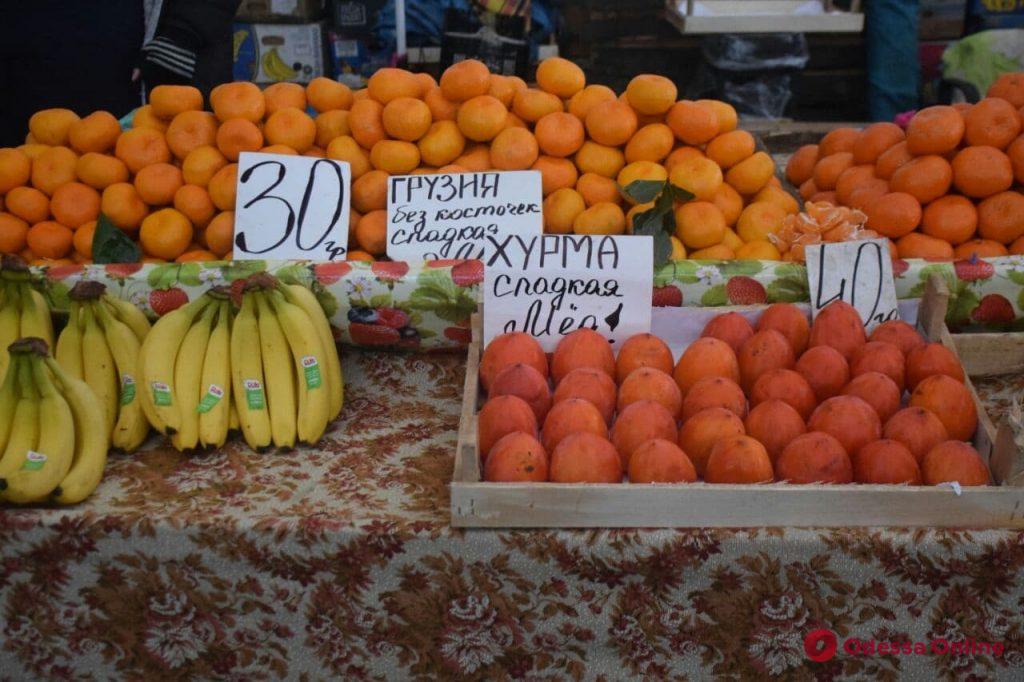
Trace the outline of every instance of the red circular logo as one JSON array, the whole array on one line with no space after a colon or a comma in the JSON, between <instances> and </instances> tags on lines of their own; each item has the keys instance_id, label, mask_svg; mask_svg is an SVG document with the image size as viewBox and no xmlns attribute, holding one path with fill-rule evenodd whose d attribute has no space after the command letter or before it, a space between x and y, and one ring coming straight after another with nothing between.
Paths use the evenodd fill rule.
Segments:
<instances>
[{"instance_id":1,"label":"red circular logo","mask_svg":"<svg viewBox=\"0 0 1024 682\"><path fill-rule=\"evenodd\" d=\"M817 662L824 662L830 660L835 656L837 649L837 638L835 633L830 630L824 629L817 629L808 633L804 640L805 655L812 661Z\"/></svg>"}]
</instances>

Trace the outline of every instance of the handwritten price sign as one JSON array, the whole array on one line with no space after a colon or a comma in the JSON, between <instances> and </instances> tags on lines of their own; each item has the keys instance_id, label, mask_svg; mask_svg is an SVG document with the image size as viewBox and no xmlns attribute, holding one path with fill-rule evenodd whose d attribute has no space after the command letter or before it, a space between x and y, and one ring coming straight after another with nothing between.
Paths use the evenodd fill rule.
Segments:
<instances>
[{"instance_id":1,"label":"handwritten price sign","mask_svg":"<svg viewBox=\"0 0 1024 682\"><path fill-rule=\"evenodd\" d=\"M235 220L234 259L251 259L344 260L347 252L350 202L349 189L352 182L348 163L323 158L257 153L242 153L239 158Z\"/></svg>"},{"instance_id":2,"label":"handwritten price sign","mask_svg":"<svg viewBox=\"0 0 1024 682\"><path fill-rule=\"evenodd\" d=\"M805 247L805 251L813 316L830 303L837 300L845 301L857 309L868 332L883 322L899 318L890 251L885 240L876 239L851 242L829 243Z\"/></svg>"},{"instance_id":3,"label":"handwritten price sign","mask_svg":"<svg viewBox=\"0 0 1024 682\"><path fill-rule=\"evenodd\" d=\"M454 174L395 176L389 179L388 192L387 253L393 260L452 259L483 259L488 238L500 239L508 235L539 236L543 229L541 175L536 171L515 171Z\"/></svg>"},{"instance_id":4,"label":"handwritten price sign","mask_svg":"<svg viewBox=\"0 0 1024 682\"><path fill-rule=\"evenodd\" d=\"M650 331L653 272L652 238L648 236L602 236L565 234L524 238L515 234L502 238L488 237L484 290L484 343L505 332L523 331L537 338L546 351L553 351L559 340L576 329L586 327L599 332L614 344L638 333Z\"/></svg>"}]
</instances>

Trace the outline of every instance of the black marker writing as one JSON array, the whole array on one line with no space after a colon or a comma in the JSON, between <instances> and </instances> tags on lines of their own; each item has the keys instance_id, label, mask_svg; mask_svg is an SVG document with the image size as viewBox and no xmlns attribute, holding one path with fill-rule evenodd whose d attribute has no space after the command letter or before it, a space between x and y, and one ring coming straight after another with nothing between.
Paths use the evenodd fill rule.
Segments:
<instances>
[{"instance_id":1,"label":"black marker writing","mask_svg":"<svg viewBox=\"0 0 1024 682\"><path fill-rule=\"evenodd\" d=\"M298 250L308 252L316 250L326 243L329 260L343 257L348 248L328 240L339 222L345 201L345 185L342 168L337 162L329 159L318 159L311 164L301 196L282 196L272 193L285 181L289 168L284 163L274 160L259 162L246 169L239 178L239 183L244 185L256 181L256 172L262 168L275 170L270 183L255 196L243 205L242 209L248 209L262 202L278 202L287 212L280 230L280 237L264 248L259 249L250 244L246 232L242 229L236 234L235 245L239 250L252 254L264 254L282 246L291 239ZM337 197L329 222L319 231L304 239L303 235L307 227L307 217L315 187L321 190L317 192L318 204L326 205L322 198L329 195L329 190L336 187ZM272 211L272 205L258 209L263 212ZM297 214L293 204L297 201L299 207ZM262 229L260 237L264 236L268 229ZM271 238L276 233L270 232ZM325 178L318 184L321 177Z\"/></svg>"},{"instance_id":2,"label":"black marker writing","mask_svg":"<svg viewBox=\"0 0 1024 682\"><path fill-rule=\"evenodd\" d=\"M860 313L865 324L872 321L881 322L898 318L898 308L893 308L883 312L878 311L884 292L884 258L888 257L888 253L883 254L881 245L871 241L866 241L858 245L850 273L841 273L838 283L838 291L827 299L825 294L826 274L826 250L833 247L825 245L818 249L817 260L818 279L814 302L815 310L820 310L835 301L846 301L857 309L858 282L864 283L866 277L873 277L869 285L873 285L867 293L871 306L868 314Z\"/></svg>"},{"instance_id":3,"label":"black marker writing","mask_svg":"<svg viewBox=\"0 0 1024 682\"><path fill-rule=\"evenodd\" d=\"M618 268L620 257L616 240L610 236L597 237L590 235L548 235L526 238L516 235L511 235L500 239L488 236L489 256L486 265L519 269L557 268L580 270L612 270Z\"/></svg>"},{"instance_id":4,"label":"black marker writing","mask_svg":"<svg viewBox=\"0 0 1024 682\"><path fill-rule=\"evenodd\" d=\"M469 197L480 199L496 198L499 192L500 173L466 173L462 174L399 176L391 177L391 193L392 201L406 203L414 201L435 201L444 203Z\"/></svg>"},{"instance_id":5,"label":"black marker writing","mask_svg":"<svg viewBox=\"0 0 1024 682\"><path fill-rule=\"evenodd\" d=\"M590 296L604 298L621 298L618 279L599 280L595 278L579 279L560 276L548 276L540 275L535 277L517 276L514 280L511 275L502 273L494 278L493 295L498 298L509 296L517 298L527 296L551 296L551 304L557 308L561 308L566 295L573 297Z\"/></svg>"}]
</instances>

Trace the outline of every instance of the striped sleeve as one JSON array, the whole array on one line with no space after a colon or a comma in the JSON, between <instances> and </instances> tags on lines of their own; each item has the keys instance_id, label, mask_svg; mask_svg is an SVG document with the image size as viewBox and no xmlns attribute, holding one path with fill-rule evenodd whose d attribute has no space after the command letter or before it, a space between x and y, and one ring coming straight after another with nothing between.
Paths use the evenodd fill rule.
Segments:
<instances>
[{"instance_id":1,"label":"striped sleeve","mask_svg":"<svg viewBox=\"0 0 1024 682\"><path fill-rule=\"evenodd\" d=\"M142 50L145 55L146 60L169 71L189 79L193 77L196 65L196 56L195 52L179 45L164 37L158 36L144 46Z\"/></svg>"}]
</instances>

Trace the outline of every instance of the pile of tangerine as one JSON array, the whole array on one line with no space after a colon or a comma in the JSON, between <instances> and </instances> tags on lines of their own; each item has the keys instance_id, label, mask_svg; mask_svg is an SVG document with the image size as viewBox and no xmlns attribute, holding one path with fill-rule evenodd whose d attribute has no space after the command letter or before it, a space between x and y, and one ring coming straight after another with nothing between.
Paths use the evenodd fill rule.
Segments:
<instances>
[{"instance_id":1,"label":"pile of tangerine","mask_svg":"<svg viewBox=\"0 0 1024 682\"><path fill-rule=\"evenodd\" d=\"M792 155L786 167L786 176L806 201L836 204L865 212L868 229L892 240L900 258L949 258L993 257L1024 253L1024 194L1019 189L1024 180L1024 74L1005 74L989 89L988 96L976 103L932 106L914 113L905 130L890 122L878 122L860 130L841 126L824 135L818 144L805 145Z\"/></svg>"}]
</instances>

